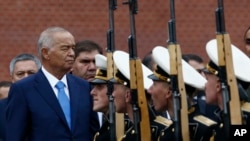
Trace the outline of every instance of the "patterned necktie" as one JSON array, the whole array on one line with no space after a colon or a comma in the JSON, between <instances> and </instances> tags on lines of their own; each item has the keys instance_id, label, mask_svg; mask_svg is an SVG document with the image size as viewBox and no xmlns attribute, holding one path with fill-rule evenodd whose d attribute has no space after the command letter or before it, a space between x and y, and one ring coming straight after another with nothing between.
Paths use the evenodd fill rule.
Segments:
<instances>
[{"instance_id":1,"label":"patterned necktie","mask_svg":"<svg viewBox=\"0 0 250 141\"><path fill-rule=\"evenodd\" d=\"M65 84L61 81L59 81L55 86L58 90L58 100L60 104L66 118L69 128L71 128L71 120L70 107L70 103L69 99L66 94L64 90L64 88Z\"/></svg>"}]
</instances>

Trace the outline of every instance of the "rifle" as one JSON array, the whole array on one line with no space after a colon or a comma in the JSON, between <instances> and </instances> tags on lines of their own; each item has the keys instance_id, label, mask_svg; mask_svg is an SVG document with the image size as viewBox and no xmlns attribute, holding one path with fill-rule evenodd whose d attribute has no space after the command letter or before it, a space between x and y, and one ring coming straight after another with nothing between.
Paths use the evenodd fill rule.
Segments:
<instances>
[{"instance_id":1,"label":"rifle","mask_svg":"<svg viewBox=\"0 0 250 141\"><path fill-rule=\"evenodd\" d=\"M135 19L134 15L137 14L138 7L137 2L137 0L128 0L128 2L124 2L123 4L128 4L129 6L130 20L130 29L131 33L129 37L128 38L129 54L130 76L131 99L131 103L133 108L134 127L135 131L136 139L135 141L150 141L151 139L151 134L149 117L148 106L145 93L143 79L143 75L141 61L137 57L136 35L135 26Z\"/></svg>"},{"instance_id":2,"label":"rifle","mask_svg":"<svg viewBox=\"0 0 250 141\"><path fill-rule=\"evenodd\" d=\"M182 65L181 60L182 62L181 51L179 44L177 44L176 37L175 13L175 7L174 0L170 0L170 19L168 23L169 34L168 47L170 58L170 69L171 83L173 95L174 111L174 120L173 118L174 125L174 129L176 141L189 141L190 139L189 131L188 110L186 94L184 82L183 83Z\"/></svg>"},{"instance_id":3,"label":"rifle","mask_svg":"<svg viewBox=\"0 0 250 141\"><path fill-rule=\"evenodd\" d=\"M224 0L218 0L218 6L215 12L216 16L216 25L217 31L216 35L218 54L218 64L220 73L219 74L222 89L223 101L223 113L225 118L223 120L223 124L226 131L226 137L229 138L230 128L230 124L235 125L241 125L242 123L242 119L240 102L236 79L234 73L233 65L231 45L230 38L228 33L226 33L224 16L223 1Z\"/></svg>"},{"instance_id":4,"label":"rifle","mask_svg":"<svg viewBox=\"0 0 250 141\"><path fill-rule=\"evenodd\" d=\"M114 10L116 10L117 3L116 0L109 0L109 29L107 33L107 69L107 77L109 81L108 82L107 86L108 90L107 94L109 99L109 116L110 134L110 140L112 141L116 141L117 139L118 138L124 134L124 123L123 114L119 114L115 112L114 101L114 99L112 95L113 89L113 84L110 80L114 77L115 70L115 66L113 60L113 53L115 49L114 28ZM119 124L119 128L118 126Z\"/></svg>"}]
</instances>

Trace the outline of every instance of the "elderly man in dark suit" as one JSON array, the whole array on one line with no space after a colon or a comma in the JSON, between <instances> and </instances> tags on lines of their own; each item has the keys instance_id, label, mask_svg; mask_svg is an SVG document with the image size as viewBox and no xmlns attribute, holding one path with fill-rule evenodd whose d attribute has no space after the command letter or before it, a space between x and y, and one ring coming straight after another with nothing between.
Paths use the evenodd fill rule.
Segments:
<instances>
[{"instance_id":1,"label":"elderly man in dark suit","mask_svg":"<svg viewBox=\"0 0 250 141\"><path fill-rule=\"evenodd\" d=\"M59 27L51 27L42 32L38 41L38 49L42 64L42 68L35 74L12 84L9 94L7 105L6 118L7 116L7 128L6 141L24 141L22 140L34 141L89 141L93 139L93 135L99 127L96 113L92 111L92 98L90 94L90 90L91 88L88 82L72 75L68 73L72 67L74 60L74 53L75 41L73 35L68 31ZM60 83L62 87L60 89Z\"/></svg>"}]
</instances>

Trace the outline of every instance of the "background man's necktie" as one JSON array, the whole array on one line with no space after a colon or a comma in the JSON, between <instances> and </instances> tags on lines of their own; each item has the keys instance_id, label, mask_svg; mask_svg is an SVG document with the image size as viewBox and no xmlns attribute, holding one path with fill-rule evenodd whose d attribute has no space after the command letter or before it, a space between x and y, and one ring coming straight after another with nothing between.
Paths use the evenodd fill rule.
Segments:
<instances>
[{"instance_id":1,"label":"background man's necktie","mask_svg":"<svg viewBox=\"0 0 250 141\"><path fill-rule=\"evenodd\" d=\"M70 107L70 103L69 99L66 94L64 90L64 88L65 84L61 81L59 81L55 86L58 90L58 100L60 104L65 116L69 127L71 128L71 120Z\"/></svg>"}]
</instances>

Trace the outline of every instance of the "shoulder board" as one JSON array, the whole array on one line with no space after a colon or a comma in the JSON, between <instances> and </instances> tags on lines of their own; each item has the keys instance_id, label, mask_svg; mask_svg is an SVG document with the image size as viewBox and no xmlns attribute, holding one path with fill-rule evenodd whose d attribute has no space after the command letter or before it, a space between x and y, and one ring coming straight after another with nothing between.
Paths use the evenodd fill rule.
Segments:
<instances>
[{"instance_id":1,"label":"shoulder board","mask_svg":"<svg viewBox=\"0 0 250 141\"><path fill-rule=\"evenodd\" d=\"M158 123L162 124L168 127L173 124L173 121L164 117L160 116L156 116L155 120L154 121Z\"/></svg>"},{"instance_id":2,"label":"shoulder board","mask_svg":"<svg viewBox=\"0 0 250 141\"><path fill-rule=\"evenodd\" d=\"M250 112L250 103L248 102L243 102L241 105L241 110L245 112Z\"/></svg>"},{"instance_id":3,"label":"shoulder board","mask_svg":"<svg viewBox=\"0 0 250 141\"><path fill-rule=\"evenodd\" d=\"M194 120L203 124L207 126L211 126L217 124L217 122L210 119L202 115L196 115L198 116L194 116Z\"/></svg>"}]
</instances>

